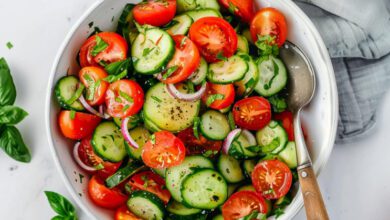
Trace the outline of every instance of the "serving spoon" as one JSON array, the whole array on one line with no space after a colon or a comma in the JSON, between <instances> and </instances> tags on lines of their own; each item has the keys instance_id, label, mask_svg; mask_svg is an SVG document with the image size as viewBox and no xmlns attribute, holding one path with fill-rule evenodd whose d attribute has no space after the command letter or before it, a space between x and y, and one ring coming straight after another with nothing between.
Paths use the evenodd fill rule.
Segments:
<instances>
[{"instance_id":1,"label":"serving spoon","mask_svg":"<svg viewBox=\"0 0 390 220\"><path fill-rule=\"evenodd\" d=\"M290 42L286 41L284 45L280 50L280 55L285 64L288 71L289 78L289 82L287 87L288 93L287 103L293 115L294 132L296 145L298 166L297 169L305 206L306 214L308 220L327 220L329 219L321 193L312 164L301 129L300 116L301 109L310 102L315 92L316 87L316 83L314 71L310 62L306 56L297 46Z\"/></svg>"}]
</instances>

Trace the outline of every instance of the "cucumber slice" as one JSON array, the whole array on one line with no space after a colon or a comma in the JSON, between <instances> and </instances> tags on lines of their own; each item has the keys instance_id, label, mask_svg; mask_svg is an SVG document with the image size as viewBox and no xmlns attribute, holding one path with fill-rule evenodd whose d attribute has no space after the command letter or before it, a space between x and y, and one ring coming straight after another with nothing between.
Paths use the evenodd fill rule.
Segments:
<instances>
[{"instance_id":1,"label":"cucumber slice","mask_svg":"<svg viewBox=\"0 0 390 220\"><path fill-rule=\"evenodd\" d=\"M181 188L182 197L185 204L191 207L202 209L212 209L216 208L221 205L226 201L227 197L227 186L226 182L223 177L219 173L214 170L210 169L201 169L189 175L183 180Z\"/></svg>"},{"instance_id":2,"label":"cucumber slice","mask_svg":"<svg viewBox=\"0 0 390 220\"><path fill-rule=\"evenodd\" d=\"M94 151L101 157L112 162L118 162L122 160L127 154L124 142L124 139L118 127L114 123L110 121L106 121L101 123L96 127L91 141Z\"/></svg>"},{"instance_id":3,"label":"cucumber slice","mask_svg":"<svg viewBox=\"0 0 390 220\"><path fill-rule=\"evenodd\" d=\"M126 148L129 155L134 159L138 160L142 160L141 156L144 144L148 141L150 135L151 135L147 129L143 127L136 127L129 132L130 136L134 139L139 146L139 148L137 149L131 146L125 141Z\"/></svg>"},{"instance_id":4,"label":"cucumber slice","mask_svg":"<svg viewBox=\"0 0 390 220\"><path fill-rule=\"evenodd\" d=\"M150 120L158 129L174 132L178 132L192 126L194 119L198 116L200 104L200 101L196 101L192 102L176 99L169 94L166 89L166 85L162 83L158 83L148 90L145 100L143 111L145 118ZM181 84L179 89L180 91L189 93L189 88L185 84Z\"/></svg>"},{"instance_id":5,"label":"cucumber slice","mask_svg":"<svg viewBox=\"0 0 390 220\"><path fill-rule=\"evenodd\" d=\"M248 70L245 74L244 78L241 80L234 83L235 86L237 86L236 94L241 97L246 97L250 95L254 90L255 87L258 82L259 78L259 74L257 66L255 62L251 56L246 54L240 53L238 55L245 59L248 64Z\"/></svg>"},{"instance_id":6,"label":"cucumber slice","mask_svg":"<svg viewBox=\"0 0 390 220\"><path fill-rule=\"evenodd\" d=\"M167 218L167 220L207 220L208 214L205 212L206 213L202 213L204 212L192 215L187 216L183 216L172 214L170 214Z\"/></svg>"},{"instance_id":7,"label":"cucumber slice","mask_svg":"<svg viewBox=\"0 0 390 220\"><path fill-rule=\"evenodd\" d=\"M248 54L249 52L249 48L248 41L245 37L241 35L237 35L237 40L238 38L237 45L237 52L240 52Z\"/></svg>"},{"instance_id":8,"label":"cucumber slice","mask_svg":"<svg viewBox=\"0 0 390 220\"><path fill-rule=\"evenodd\" d=\"M264 153L268 153L277 154L282 151L285 147L288 141L288 136L286 132L282 126L277 122L275 121L271 121L267 126L258 131L257 130L256 136L257 142L260 147L261 147L261 151Z\"/></svg>"},{"instance_id":9,"label":"cucumber slice","mask_svg":"<svg viewBox=\"0 0 390 220\"><path fill-rule=\"evenodd\" d=\"M193 22L193 19L189 16L187 14L183 14L173 18L173 22L177 23L169 27L169 28L165 30L172 35L186 35L188 32Z\"/></svg>"},{"instance_id":10,"label":"cucumber slice","mask_svg":"<svg viewBox=\"0 0 390 220\"><path fill-rule=\"evenodd\" d=\"M191 10L195 9L197 7L196 0L178 0L176 1L177 7L177 13L181 13Z\"/></svg>"},{"instance_id":11,"label":"cucumber slice","mask_svg":"<svg viewBox=\"0 0 390 220\"><path fill-rule=\"evenodd\" d=\"M230 127L227 119L225 115L217 111L213 110L209 110L202 115L200 119L201 121L200 126L200 130L203 135L207 138L213 140L223 140L226 138L230 131Z\"/></svg>"},{"instance_id":12,"label":"cucumber slice","mask_svg":"<svg viewBox=\"0 0 390 220\"><path fill-rule=\"evenodd\" d=\"M160 29L156 28L152 28L150 29L146 29L144 33L139 33L132 45L131 51L133 63L134 68L136 72L143 74L152 74L161 72L165 68L166 64L170 61L174 54L175 48L175 44L173 40L170 35L166 32Z\"/></svg>"},{"instance_id":13,"label":"cucumber slice","mask_svg":"<svg viewBox=\"0 0 390 220\"><path fill-rule=\"evenodd\" d=\"M219 4L217 0L177 0L177 11L178 13L182 13L188 11L196 9L213 9L219 12L220 8Z\"/></svg>"},{"instance_id":14,"label":"cucumber slice","mask_svg":"<svg viewBox=\"0 0 390 220\"><path fill-rule=\"evenodd\" d=\"M224 219L222 215L223 214L219 214L215 216L214 216L212 220L224 220Z\"/></svg>"},{"instance_id":15,"label":"cucumber slice","mask_svg":"<svg viewBox=\"0 0 390 220\"><path fill-rule=\"evenodd\" d=\"M236 191L256 191L253 185L244 185L246 186L242 186Z\"/></svg>"},{"instance_id":16,"label":"cucumber slice","mask_svg":"<svg viewBox=\"0 0 390 220\"><path fill-rule=\"evenodd\" d=\"M228 152L230 156L232 156L237 159L245 159L258 156L258 152L253 151L253 149L251 152L251 147L256 147L257 145L256 140L253 140L246 135L249 135L245 132L241 132L241 133L232 143Z\"/></svg>"},{"instance_id":17,"label":"cucumber slice","mask_svg":"<svg viewBox=\"0 0 390 220\"><path fill-rule=\"evenodd\" d=\"M220 11L220 7L218 1L216 0L197 0L195 1L197 5L197 7L195 8L200 9L213 9L217 11Z\"/></svg>"},{"instance_id":18,"label":"cucumber slice","mask_svg":"<svg viewBox=\"0 0 390 220\"><path fill-rule=\"evenodd\" d=\"M224 114L228 113L231 109L232 107L232 105L229 106L223 109L221 109L218 111Z\"/></svg>"},{"instance_id":19,"label":"cucumber slice","mask_svg":"<svg viewBox=\"0 0 390 220\"><path fill-rule=\"evenodd\" d=\"M162 131L157 125L147 118L145 116L144 121L144 125L146 129L154 133L155 132Z\"/></svg>"},{"instance_id":20,"label":"cucumber slice","mask_svg":"<svg viewBox=\"0 0 390 220\"><path fill-rule=\"evenodd\" d=\"M212 163L208 158L198 155L194 156L190 156L186 157L182 163L182 164L167 169L166 174L166 185L172 196L176 201L181 202L183 201L180 187L181 187L183 179L188 175L194 172L195 169L204 168L212 168L214 167Z\"/></svg>"},{"instance_id":21,"label":"cucumber slice","mask_svg":"<svg viewBox=\"0 0 390 220\"><path fill-rule=\"evenodd\" d=\"M197 10L192 10L185 13L190 16L193 20L195 22L201 18L206 17L222 17L222 16L219 11L217 11L213 9L201 9Z\"/></svg>"},{"instance_id":22,"label":"cucumber slice","mask_svg":"<svg viewBox=\"0 0 390 220\"><path fill-rule=\"evenodd\" d=\"M201 209L191 208L185 206L181 203L178 202L174 200L172 200L167 206L167 211L173 214L180 216L189 216L200 213L202 211Z\"/></svg>"},{"instance_id":23,"label":"cucumber slice","mask_svg":"<svg viewBox=\"0 0 390 220\"><path fill-rule=\"evenodd\" d=\"M255 87L255 91L261 95L267 97L274 95L282 90L286 86L288 77L287 72L285 66L281 60L270 55L268 59L262 59L258 60L258 68L260 76L259 80Z\"/></svg>"},{"instance_id":24,"label":"cucumber slice","mask_svg":"<svg viewBox=\"0 0 390 220\"><path fill-rule=\"evenodd\" d=\"M237 55L236 55L229 57L227 60L214 63L210 64L209 69L207 76L207 77L211 82L221 84L227 84L238 81L244 78L245 75L248 70L249 67L247 62L241 57Z\"/></svg>"},{"instance_id":25,"label":"cucumber slice","mask_svg":"<svg viewBox=\"0 0 390 220\"><path fill-rule=\"evenodd\" d=\"M217 166L218 166L218 169L223 176L226 180L227 182L232 183L236 183L240 182L245 179L245 177L242 169L240 165L239 161L229 155L221 154L219 158Z\"/></svg>"},{"instance_id":26,"label":"cucumber slice","mask_svg":"<svg viewBox=\"0 0 390 220\"><path fill-rule=\"evenodd\" d=\"M138 125L141 120L141 119L139 115L132 115L134 116L130 116L129 119L128 125L128 129L132 129L134 128ZM120 118L113 118L114 123L119 127L121 127L122 121L122 119Z\"/></svg>"},{"instance_id":27,"label":"cucumber slice","mask_svg":"<svg viewBox=\"0 0 390 220\"><path fill-rule=\"evenodd\" d=\"M251 34L249 28L247 28L242 31L242 36L244 36L249 43L254 44L254 42L251 36Z\"/></svg>"},{"instance_id":28,"label":"cucumber slice","mask_svg":"<svg viewBox=\"0 0 390 220\"><path fill-rule=\"evenodd\" d=\"M256 161L254 160L245 160L243 163L243 167L246 175L247 177L251 177L251 175L253 171L256 164Z\"/></svg>"},{"instance_id":29,"label":"cucumber slice","mask_svg":"<svg viewBox=\"0 0 390 220\"><path fill-rule=\"evenodd\" d=\"M195 85L198 85L202 83L206 78L208 71L208 65L206 61L202 56L201 59L200 64L198 68L193 74L190 79Z\"/></svg>"},{"instance_id":30,"label":"cucumber slice","mask_svg":"<svg viewBox=\"0 0 390 220\"><path fill-rule=\"evenodd\" d=\"M77 94L78 91L81 96L82 90L77 91L77 86L79 83L79 79L74 76L63 76L57 83L54 90L55 90L55 94L59 104L63 108L68 110L83 111L84 109L83 105L77 100L78 98L76 92ZM71 98L72 99L77 99L72 102ZM72 103L68 102L71 101Z\"/></svg>"},{"instance_id":31,"label":"cucumber slice","mask_svg":"<svg viewBox=\"0 0 390 220\"><path fill-rule=\"evenodd\" d=\"M239 186L239 184L228 184L228 197L230 197L236 190Z\"/></svg>"},{"instance_id":32,"label":"cucumber slice","mask_svg":"<svg viewBox=\"0 0 390 220\"><path fill-rule=\"evenodd\" d=\"M131 176L137 172L144 168L144 167L140 162L132 161L131 160L125 167L121 168L116 172L105 180L105 183L108 188L113 188L117 186L126 180Z\"/></svg>"},{"instance_id":33,"label":"cucumber slice","mask_svg":"<svg viewBox=\"0 0 390 220\"><path fill-rule=\"evenodd\" d=\"M165 178L166 168L162 168L160 169L156 168L152 168L153 172L157 173L159 175L164 178Z\"/></svg>"},{"instance_id":34,"label":"cucumber slice","mask_svg":"<svg viewBox=\"0 0 390 220\"><path fill-rule=\"evenodd\" d=\"M127 202L127 206L130 211L139 217L143 219L163 220L165 215L165 208L163 202L157 196L152 193L145 191L139 190L141 191L136 191L131 194L129 199Z\"/></svg>"},{"instance_id":35,"label":"cucumber slice","mask_svg":"<svg viewBox=\"0 0 390 220\"><path fill-rule=\"evenodd\" d=\"M287 164L290 169L295 169L297 166L297 158L296 147L295 142L288 142L284 149L278 154L281 159Z\"/></svg>"}]
</instances>

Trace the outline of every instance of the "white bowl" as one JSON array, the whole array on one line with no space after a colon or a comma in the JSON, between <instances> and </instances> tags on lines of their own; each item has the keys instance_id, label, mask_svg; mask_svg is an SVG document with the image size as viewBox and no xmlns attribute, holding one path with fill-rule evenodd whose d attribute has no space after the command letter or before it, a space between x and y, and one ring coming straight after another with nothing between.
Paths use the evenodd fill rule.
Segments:
<instances>
[{"instance_id":1,"label":"white bowl","mask_svg":"<svg viewBox=\"0 0 390 220\"><path fill-rule=\"evenodd\" d=\"M60 109L53 95L53 89L57 80L68 72L77 73L79 68L76 62L76 57L80 47L93 30L89 25L90 21L102 30L114 30L117 21L123 8L126 3L140 1L118 0L100 0L93 5L78 21L66 37L53 65L48 87L46 103L46 124L50 146L57 167L69 191L81 209L88 215L88 219L105 219L110 220L114 217L112 212L98 207L89 200L86 190L87 186L87 178L80 184L79 173L88 176L76 164L71 156L72 142L62 136L57 125L57 116ZM272 6L283 12L286 17L288 25L288 40L299 46L311 60L317 77L317 88L316 93L310 105L304 109L302 116L303 124L308 135L308 145L317 175L325 165L333 147L337 127L338 109L338 101L336 85L333 69L327 50L317 30L309 19L291 0L256 0L258 8ZM279 219L292 219L303 205L302 194L298 191L291 204L286 208L285 213Z\"/></svg>"}]
</instances>

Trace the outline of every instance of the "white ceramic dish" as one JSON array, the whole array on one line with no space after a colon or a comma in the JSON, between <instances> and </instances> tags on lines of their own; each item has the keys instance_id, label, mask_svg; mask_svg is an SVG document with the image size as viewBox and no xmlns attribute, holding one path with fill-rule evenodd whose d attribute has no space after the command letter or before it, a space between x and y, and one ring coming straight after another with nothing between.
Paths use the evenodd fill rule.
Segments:
<instances>
[{"instance_id":1,"label":"white ceramic dish","mask_svg":"<svg viewBox=\"0 0 390 220\"><path fill-rule=\"evenodd\" d=\"M57 125L57 115L59 111L59 107L53 95L53 88L56 81L68 72L77 73L79 68L76 62L77 53L82 43L89 35L93 29L88 26L91 21L102 30L113 30L123 8L126 3L139 1L119 0L99 0L81 17L66 37L53 65L48 87L46 103L46 126L51 150L58 169L69 191L81 209L88 215L88 219L98 219L109 220L113 219L113 213L96 206L90 201L86 192L87 184L86 179L80 184L79 173L86 175L76 164L71 155L71 151L73 143L62 136ZM337 127L338 109L338 101L336 85L332 65L326 48L317 30L309 19L291 0L256 0L257 8L269 6L277 8L285 14L288 24L288 40L299 46L310 59L316 72L317 82L317 90L312 102L304 111L302 115L303 124L308 135L308 145L317 175L327 162L333 147ZM302 196L298 190L292 202L286 209L280 220L293 218L303 205Z\"/></svg>"}]
</instances>

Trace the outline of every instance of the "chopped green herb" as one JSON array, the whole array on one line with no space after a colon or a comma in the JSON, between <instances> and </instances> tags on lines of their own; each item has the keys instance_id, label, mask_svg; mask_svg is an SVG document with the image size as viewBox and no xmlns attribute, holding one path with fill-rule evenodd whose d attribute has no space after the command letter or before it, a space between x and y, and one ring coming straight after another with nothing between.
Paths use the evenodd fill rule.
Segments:
<instances>
[{"instance_id":1,"label":"chopped green herb","mask_svg":"<svg viewBox=\"0 0 390 220\"><path fill-rule=\"evenodd\" d=\"M275 61L272 58L273 68L273 73L274 73L272 77L269 81L268 83L264 84L264 89L266 90L270 89L271 85L272 85L273 81L279 73L279 68Z\"/></svg>"},{"instance_id":2,"label":"chopped green herb","mask_svg":"<svg viewBox=\"0 0 390 220\"><path fill-rule=\"evenodd\" d=\"M126 68L123 72L117 75L110 75L103 79L105 81L111 83L119 80L127 76L127 70Z\"/></svg>"},{"instance_id":3,"label":"chopped green herb","mask_svg":"<svg viewBox=\"0 0 390 220\"><path fill-rule=\"evenodd\" d=\"M122 73L128 69L130 65L130 59L126 59L126 60L119 61L111 63L105 66L105 68L106 72L110 75L118 75Z\"/></svg>"},{"instance_id":4,"label":"chopped green herb","mask_svg":"<svg viewBox=\"0 0 390 220\"><path fill-rule=\"evenodd\" d=\"M239 57L240 57L246 61L247 62L249 62L251 58L250 57L248 54L240 54Z\"/></svg>"},{"instance_id":5,"label":"chopped green herb","mask_svg":"<svg viewBox=\"0 0 390 220\"><path fill-rule=\"evenodd\" d=\"M143 51L142 56L144 56L144 57L149 55L155 48L156 50L156 47L152 47L154 48L145 48Z\"/></svg>"},{"instance_id":6,"label":"chopped green herb","mask_svg":"<svg viewBox=\"0 0 390 220\"><path fill-rule=\"evenodd\" d=\"M11 42L7 42L6 45L8 49L12 49L13 48L13 44Z\"/></svg>"},{"instance_id":7,"label":"chopped green herb","mask_svg":"<svg viewBox=\"0 0 390 220\"><path fill-rule=\"evenodd\" d=\"M95 57L96 56L101 52L105 50L108 46L108 44L98 35L96 35L95 40L96 40L96 44L93 48L91 52L91 55Z\"/></svg>"},{"instance_id":8,"label":"chopped green herb","mask_svg":"<svg viewBox=\"0 0 390 220\"><path fill-rule=\"evenodd\" d=\"M233 14L238 11L237 5L236 7L230 0L229 2L229 7L228 8L229 12L233 13Z\"/></svg>"},{"instance_id":9,"label":"chopped green herb","mask_svg":"<svg viewBox=\"0 0 390 220\"><path fill-rule=\"evenodd\" d=\"M150 137L151 143L154 145L156 143L155 136L153 133Z\"/></svg>"},{"instance_id":10,"label":"chopped green herb","mask_svg":"<svg viewBox=\"0 0 390 220\"><path fill-rule=\"evenodd\" d=\"M119 103L122 103L122 99L119 97L115 97L115 101Z\"/></svg>"},{"instance_id":11,"label":"chopped green herb","mask_svg":"<svg viewBox=\"0 0 390 220\"><path fill-rule=\"evenodd\" d=\"M152 95L151 98L160 103L163 101L157 97Z\"/></svg>"},{"instance_id":12,"label":"chopped green herb","mask_svg":"<svg viewBox=\"0 0 390 220\"><path fill-rule=\"evenodd\" d=\"M234 120L233 113L230 111L228 114L228 122L231 129L232 130L236 128L236 125Z\"/></svg>"},{"instance_id":13,"label":"chopped green herb","mask_svg":"<svg viewBox=\"0 0 390 220\"><path fill-rule=\"evenodd\" d=\"M93 167L97 170L101 170L104 169L104 165L101 163Z\"/></svg>"},{"instance_id":14,"label":"chopped green herb","mask_svg":"<svg viewBox=\"0 0 390 220\"><path fill-rule=\"evenodd\" d=\"M71 120L75 119L75 117L76 111L72 110L70 112L70 118Z\"/></svg>"},{"instance_id":15,"label":"chopped green herb","mask_svg":"<svg viewBox=\"0 0 390 220\"><path fill-rule=\"evenodd\" d=\"M274 191L271 187L271 189L264 191L263 194L267 194L265 195L270 194L274 193Z\"/></svg>"},{"instance_id":16,"label":"chopped green herb","mask_svg":"<svg viewBox=\"0 0 390 220\"><path fill-rule=\"evenodd\" d=\"M222 61L227 61L228 59L228 58L224 56L223 52L222 51L220 52L216 55L216 58Z\"/></svg>"},{"instance_id":17,"label":"chopped green herb","mask_svg":"<svg viewBox=\"0 0 390 220\"><path fill-rule=\"evenodd\" d=\"M261 56L265 56L272 55L277 56L279 53L279 49L277 44L276 43L276 37L274 36L268 35L262 36L258 35L258 39L255 44L258 48L260 51Z\"/></svg>"},{"instance_id":18,"label":"chopped green herb","mask_svg":"<svg viewBox=\"0 0 390 220\"><path fill-rule=\"evenodd\" d=\"M122 112L126 112L129 108L130 106L129 105L125 105L122 110Z\"/></svg>"},{"instance_id":19,"label":"chopped green herb","mask_svg":"<svg viewBox=\"0 0 390 220\"><path fill-rule=\"evenodd\" d=\"M178 65L174 65L174 66L169 67L165 72L162 77L163 79L164 80L165 80L173 74L179 67Z\"/></svg>"},{"instance_id":20,"label":"chopped green herb","mask_svg":"<svg viewBox=\"0 0 390 220\"><path fill-rule=\"evenodd\" d=\"M199 138L199 133L198 128L199 130L200 119L199 117L195 117L194 119L193 130L194 135L198 140Z\"/></svg>"},{"instance_id":21,"label":"chopped green herb","mask_svg":"<svg viewBox=\"0 0 390 220\"><path fill-rule=\"evenodd\" d=\"M245 87L247 91L248 90L252 89L255 85L256 82L255 81L252 77L248 82L245 83Z\"/></svg>"},{"instance_id":22,"label":"chopped green herb","mask_svg":"<svg viewBox=\"0 0 390 220\"><path fill-rule=\"evenodd\" d=\"M223 100L225 97L225 95L221 94L214 94L212 95L211 95L207 98L206 105L209 106L215 101L218 100Z\"/></svg>"},{"instance_id":23,"label":"chopped green herb","mask_svg":"<svg viewBox=\"0 0 390 220\"><path fill-rule=\"evenodd\" d=\"M133 103L134 101L132 97L125 92L124 92L121 90L119 90L119 93L120 97L124 98L124 99L130 103Z\"/></svg>"},{"instance_id":24,"label":"chopped green herb","mask_svg":"<svg viewBox=\"0 0 390 220\"><path fill-rule=\"evenodd\" d=\"M285 111L287 108L287 103L285 99L281 97L277 96L279 95L275 95L268 98L268 100L272 106L272 110L277 113L279 113Z\"/></svg>"},{"instance_id":25,"label":"chopped green herb","mask_svg":"<svg viewBox=\"0 0 390 220\"><path fill-rule=\"evenodd\" d=\"M180 48L181 48L185 45L187 38L188 37L183 37L180 44Z\"/></svg>"},{"instance_id":26,"label":"chopped green herb","mask_svg":"<svg viewBox=\"0 0 390 220\"><path fill-rule=\"evenodd\" d=\"M277 218L278 218L282 215L284 214L284 210L281 208L276 208L276 210L275 208L273 212L275 216Z\"/></svg>"},{"instance_id":27,"label":"chopped green herb","mask_svg":"<svg viewBox=\"0 0 390 220\"><path fill-rule=\"evenodd\" d=\"M65 102L69 105L71 105L76 101L77 101L82 94L82 93L85 88L86 87L82 84L79 84L77 89L70 99Z\"/></svg>"},{"instance_id":28,"label":"chopped green herb","mask_svg":"<svg viewBox=\"0 0 390 220\"><path fill-rule=\"evenodd\" d=\"M248 150L254 153L259 153L261 151L261 147L256 145L254 146L250 146L246 148Z\"/></svg>"},{"instance_id":29,"label":"chopped green herb","mask_svg":"<svg viewBox=\"0 0 390 220\"><path fill-rule=\"evenodd\" d=\"M91 21L88 25L90 29L94 24L93 20L92 23Z\"/></svg>"}]
</instances>

